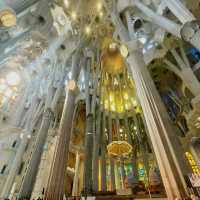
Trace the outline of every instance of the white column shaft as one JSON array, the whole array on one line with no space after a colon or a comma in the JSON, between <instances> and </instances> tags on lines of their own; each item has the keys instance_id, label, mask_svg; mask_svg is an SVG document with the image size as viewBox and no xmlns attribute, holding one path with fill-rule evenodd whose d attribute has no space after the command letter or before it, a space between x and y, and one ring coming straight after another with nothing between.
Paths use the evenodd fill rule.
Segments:
<instances>
[{"instance_id":1,"label":"white column shaft","mask_svg":"<svg viewBox=\"0 0 200 200\"><path fill-rule=\"evenodd\" d=\"M161 27L173 35L180 37L180 34L181 26L166 18L162 16L157 14L149 8L140 2L141 1L135 0L134 2L134 6L135 6L154 23Z\"/></svg>"},{"instance_id":2,"label":"white column shaft","mask_svg":"<svg viewBox=\"0 0 200 200\"><path fill-rule=\"evenodd\" d=\"M180 0L163 0L167 6L171 11L183 24L189 21L191 21L195 20L195 17L193 15L185 6Z\"/></svg>"},{"instance_id":3,"label":"white column shaft","mask_svg":"<svg viewBox=\"0 0 200 200\"><path fill-rule=\"evenodd\" d=\"M80 161L80 155L78 151L76 154L75 172L73 183L72 194L72 196L78 196L78 192L79 178Z\"/></svg>"}]
</instances>

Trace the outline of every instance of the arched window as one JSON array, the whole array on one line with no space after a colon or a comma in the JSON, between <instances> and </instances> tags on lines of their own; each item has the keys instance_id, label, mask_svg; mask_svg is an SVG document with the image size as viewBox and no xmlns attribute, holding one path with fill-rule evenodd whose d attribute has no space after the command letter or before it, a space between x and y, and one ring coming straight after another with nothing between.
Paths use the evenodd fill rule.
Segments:
<instances>
[{"instance_id":1,"label":"arched window","mask_svg":"<svg viewBox=\"0 0 200 200\"><path fill-rule=\"evenodd\" d=\"M1 170L1 174L5 174L4 173L7 167L7 165L3 165L2 169Z\"/></svg>"},{"instance_id":2,"label":"arched window","mask_svg":"<svg viewBox=\"0 0 200 200\"><path fill-rule=\"evenodd\" d=\"M15 148L17 143L17 141L15 140L12 145L12 148Z\"/></svg>"}]
</instances>

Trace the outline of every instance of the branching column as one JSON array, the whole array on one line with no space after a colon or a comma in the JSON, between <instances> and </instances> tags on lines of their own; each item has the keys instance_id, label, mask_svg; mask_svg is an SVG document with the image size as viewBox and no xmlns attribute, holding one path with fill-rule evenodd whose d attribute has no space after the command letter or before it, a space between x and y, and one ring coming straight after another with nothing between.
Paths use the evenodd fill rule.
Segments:
<instances>
[{"instance_id":1,"label":"branching column","mask_svg":"<svg viewBox=\"0 0 200 200\"><path fill-rule=\"evenodd\" d=\"M131 158L133 166L132 165L132 169L134 180L134 184L137 184L138 182L138 178L137 163L136 161L137 155L136 143L134 142L133 141L131 137L131 131L129 127L127 114L125 117L125 125L127 133L127 136L129 144L131 144L133 148L132 153L132 158Z\"/></svg>"},{"instance_id":2,"label":"branching column","mask_svg":"<svg viewBox=\"0 0 200 200\"><path fill-rule=\"evenodd\" d=\"M80 154L78 151L76 154L75 172L73 183L72 196L78 196L78 191L79 177L80 162Z\"/></svg>"},{"instance_id":3,"label":"branching column","mask_svg":"<svg viewBox=\"0 0 200 200\"><path fill-rule=\"evenodd\" d=\"M36 92L33 96L32 102L28 112L27 120L25 129L23 131L21 134L21 140L14 159L10 168L9 173L8 175L2 191L1 198L5 199L9 197L10 192L14 182L15 178L16 177L21 164L22 160L26 147L27 146L33 130L35 123L34 124L35 118L34 116L36 112L39 105L39 100ZM38 117L37 115L36 117Z\"/></svg>"},{"instance_id":4,"label":"branching column","mask_svg":"<svg viewBox=\"0 0 200 200\"><path fill-rule=\"evenodd\" d=\"M172 12L183 24L189 21L191 21L195 20L195 17L193 15L185 6L180 0L163 0L167 6Z\"/></svg>"},{"instance_id":5,"label":"branching column","mask_svg":"<svg viewBox=\"0 0 200 200\"><path fill-rule=\"evenodd\" d=\"M149 132L150 137L160 170L167 195L169 199L173 199L177 197L181 198L186 196L187 190L186 184L182 173L185 163L183 157L183 151L180 145L177 145L176 133L172 127L169 117L166 111L156 88L145 64L141 48L140 47L138 41L127 42L127 34L123 34L118 26L119 22L116 24L116 16L114 19L113 15L119 15L115 11L115 14L111 13L111 18L117 30L121 40L127 43L129 50L129 56L127 60L130 67L135 84L138 97L142 107ZM137 0L133 1L139 3L141 3ZM180 168L180 163L181 165L182 168ZM176 151L173 149L176 148Z\"/></svg>"},{"instance_id":6,"label":"branching column","mask_svg":"<svg viewBox=\"0 0 200 200\"><path fill-rule=\"evenodd\" d=\"M85 79L85 84L86 84L85 88L86 108L86 125L85 144L85 156L84 181L84 191L87 195L88 194L92 193L93 187L93 181L92 177L93 173L92 174L93 168L92 169L93 159L93 153L92 148L93 150L94 134L95 136L94 129L94 125L95 121L94 119L95 115L96 97L96 92L93 91L92 95L90 95L90 88L89 83L91 79L90 80L91 72L90 74L92 61L92 56L85 58L87 59L86 60L86 64ZM95 82L93 86L94 88L92 89L95 89L97 83ZM87 52L89 56L89 53L91 53L91 52ZM96 77L95 80L97 81Z\"/></svg>"},{"instance_id":7,"label":"branching column","mask_svg":"<svg viewBox=\"0 0 200 200\"><path fill-rule=\"evenodd\" d=\"M106 115L104 110L103 115L102 124L101 139L101 191L106 191L107 189L106 173L106 140L105 136L106 122Z\"/></svg>"},{"instance_id":8,"label":"branching column","mask_svg":"<svg viewBox=\"0 0 200 200\"><path fill-rule=\"evenodd\" d=\"M169 199L185 197L186 193L186 187L184 179L179 165L176 156L176 154L172 146L172 142L176 136L176 134L171 126L169 117L159 96L154 84L146 67L144 62L142 53L139 51L139 47L136 42L132 42L134 43L129 43L129 47L130 55L128 60L135 83L138 96L142 107L149 132L150 136L159 166L165 188ZM181 154L181 149L178 147L176 147L176 153L178 150Z\"/></svg>"},{"instance_id":9,"label":"branching column","mask_svg":"<svg viewBox=\"0 0 200 200\"><path fill-rule=\"evenodd\" d=\"M167 18L156 13L145 5L140 1L138 0L133 0L134 4L133 5L135 6L154 23L161 27L165 30L173 35L183 39L184 40L190 43L199 50L200 50L200 22L194 18L190 12L182 5L181 5L180 1L176 0L165 0L165 1L169 7L178 17L184 24L184 26L182 26L168 19Z\"/></svg>"},{"instance_id":10,"label":"branching column","mask_svg":"<svg viewBox=\"0 0 200 200\"><path fill-rule=\"evenodd\" d=\"M44 112L42 122L39 131L37 135L36 141L34 145L34 149L30 158L27 170L25 173L25 177L24 177L20 191L20 197L23 197L30 198L32 193L33 187L37 173L41 157L43 151L43 147L45 143L48 131L51 123L53 119L53 113L51 109L50 110L52 100L54 99L55 87L54 89L52 83L49 87L46 99L45 111Z\"/></svg>"},{"instance_id":11,"label":"branching column","mask_svg":"<svg viewBox=\"0 0 200 200\"><path fill-rule=\"evenodd\" d=\"M112 191L116 190L115 175L115 165L114 160L111 156L110 161L110 168L111 184L111 189ZM108 117L108 125L109 131L108 129L109 133L109 137L108 138L110 144L112 141L112 119L111 112L109 112Z\"/></svg>"},{"instance_id":12,"label":"branching column","mask_svg":"<svg viewBox=\"0 0 200 200\"><path fill-rule=\"evenodd\" d=\"M96 132L94 144L93 162L93 190L97 192L98 190L98 185L99 187L98 181L99 175L98 177L99 173L99 146L101 145L99 145L101 129L101 117L102 115L100 107L98 111L97 122Z\"/></svg>"},{"instance_id":13,"label":"branching column","mask_svg":"<svg viewBox=\"0 0 200 200\"><path fill-rule=\"evenodd\" d=\"M71 71L72 73L72 77L68 84L68 86L66 89L66 96L62 115L59 128L59 137L53 163L49 180L45 196L45 199L51 200L55 200L55 199L59 200L63 199L65 183L66 183L65 175L66 175L68 157L69 147L71 135L72 122L72 118L74 111L75 106L76 90L76 85L77 81L80 71L79 63L80 57L80 49L78 49L73 56L72 61L72 67Z\"/></svg>"}]
</instances>

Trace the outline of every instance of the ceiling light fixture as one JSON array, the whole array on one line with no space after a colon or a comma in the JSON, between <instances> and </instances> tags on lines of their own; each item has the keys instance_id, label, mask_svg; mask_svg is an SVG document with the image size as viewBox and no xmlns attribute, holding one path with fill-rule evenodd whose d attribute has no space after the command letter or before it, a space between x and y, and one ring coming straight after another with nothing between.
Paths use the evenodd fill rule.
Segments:
<instances>
[{"instance_id":1,"label":"ceiling light fixture","mask_svg":"<svg viewBox=\"0 0 200 200\"><path fill-rule=\"evenodd\" d=\"M77 15L75 11L74 10L71 14L72 19L75 20L77 19Z\"/></svg>"},{"instance_id":2,"label":"ceiling light fixture","mask_svg":"<svg viewBox=\"0 0 200 200\"><path fill-rule=\"evenodd\" d=\"M7 27L7 28L12 27L16 25L16 21L17 21L15 12L10 8L3 8L5 9L0 9L0 26Z\"/></svg>"},{"instance_id":3,"label":"ceiling light fixture","mask_svg":"<svg viewBox=\"0 0 200 200\"><path fill-rule=\"evenodd\" d=\"M120 51L121 55L125 58L127 57L129 53L127 47L125 45L121 45L120 47Z\"/></svg>"},{"instance_id":4,"label":"ceiling light fixture","mask_svg":"<svg viewBox=\"0 0 200 200\"><path fill-rule=\"evenodd\" d=\"M99 12L102 8L102 4L103 3L99 2L97 4L97 9Z\"/></svg>"},{"instance_id":5,"label":"ceiling light fixture","mask_svg":"<svg viewBox=\"0 0 200 200\"><path fill-rule=\"evenodd\" d=\"M104 17L103 16L103 12L101 10L99 14L100 18Z\"/></svg>"},{"instance_id":6,"label":"ceiling light fixture","mask_svg":"<svg viewBox=\"0 0 200 200\"><path fill-rule=\"evenodd\" d=\"M15 72L9 72L11 73L7 74L6 79L6 83L7 81L8 85L13 86L15 86L19 84L20 83L20 79L19 75Z\"/></svg>"},{"instance_id":7,"label":"ceiling light fixture","mask_svg":"<svg viewBox=\"0 0 200 200\"><path fill-rule=\"evenodd\" d=\"M64 0L64 4L67 9L69 6L69 0Z\"/></svg>"},{"instance_id":8,"label":"ceiling light fixture","mask_svg":"<svg viewBox=\"0 0 200 200\"><path fill-rule=\"evenodd\" d=\"M88 26L86 26L85 31L85 32L88 36L91 32L91 28Z\"/></svg>"}]
</instances>

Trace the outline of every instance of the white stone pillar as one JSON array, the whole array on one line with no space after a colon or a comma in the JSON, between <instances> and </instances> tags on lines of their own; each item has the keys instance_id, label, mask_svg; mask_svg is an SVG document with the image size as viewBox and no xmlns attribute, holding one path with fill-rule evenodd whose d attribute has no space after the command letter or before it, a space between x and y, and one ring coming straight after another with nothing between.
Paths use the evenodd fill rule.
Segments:
<instances>
[{"instance_id":1,"label":"white stone pillar","mask_svg":"<svg viewBox=\"0 0 200 200\"><path fill-rule=\"evenodd\" d=\"M167 6L171 11L183 24L189 21L191 21L195 20L195 18L191 12L186 8L182 1L178 0L163 0Z\"/></svg>"},{"instance_id":2,"label":"white stone pillar","mask_svg":"<svg viewBox=\"0 0 200 200\"><path fill-rule=\"evenodd\" d=\"M33 117L34 114L37 109L38 103L38 99L37 95L35 95L32 101L32 104L30 108L30 112L29 115L24 132L21 133L20 138L21 136L21 141L16 153L15 157L13 161L9 170L9 174L8 175L2 191L1 198L3 198L4 199L9 197L11 189L18 171L21 164L22 160L26 147L28 144L29 138L30 138L34 127L33 120L34 120Z\"/></svg>"},{"instance_id":3,"label":"white stone pillar","mask_svg":"<svg viewBox=\"0 0 200 200\"><path fill-rule=\"evenodd\" d=\"M200 22L197 20L184 9L183 5L180 4L183 4L177 1L179 0L165 0L173 11L175 12L182 22L186 22L185 23L183 27L180 25L156 13L149 8L138 0L133 0L134 4L133 5L135 6L145 15L154 23L165 30L173 35L183 39L184 40L190 43L200 51Z\"/></svg>"},{"instance_id":4,"label":"white stone pillar","mask_svg":"<svg viewBox=\"0 0 200 200\"><path fill-rule=\"evenodd\" d=\"M76 156L75 169L75 173L73 181L72 196L78 196L78 192L79 178L80 161L80 155L78 151L76 154Z\"/></svg>"},{"instance_id":5,"label":"white stone pillar","mask_svg":"<svg viewBox=\"0 0 200 200\"><path fill-rule=\"evenodd\" d=\"M154 23L161 27L168 32L175 36L180 37L181 25L177 24L174 22L156 13L149 8L138 0L134 0L133 3L134 7L135 6L145 15Z\"/></svg>"},{"instance_id":6,"label":"white stone pillar","mask_svg":"<svg viewBox=\"0 0 200 200\"><path fill-rule=\"evenodd\" d=\"M9 171L9 173L8 175L2 191L0 199L7 199L9 196L16 176L20 166L21 165L22 157L24 153L26 147L28 143L28 140L27 133L21 133L21 140L20 145L17 151L17 153L12 163L12 165Z\"/></svg>"},{"instance_id":7,"label":"white stone pillar","mask_svg":"<svg viewBox=\"0 0 200 200\"><path fill-rule=\"evenodd\" d=\"M149 132L154 151L157 159L163 181L166 191L168 198L172 199L185 197L186 193L186 185L183 177L181 171L180 167L177 161L176 155L172 147L171 143L176 134L171 127L169 120L170 120L168 115L160 98L153 82L143 60L143 56L140 50L139 46L137 42L131 42L133 43L128 43L130 54L127 60L130 66L132 74L136 87L137 92L143 111ZM176 150L179 151L179 149Z\"/></svg>"},{"instance_id":8,"label":"white stone pillar","mask_svg":"<svg viewBox=\"0 0 200 200\"><path fill-rule=\"evenodd\" d=\"M70 143L71 135L72 121L72 117L74 112L76 95L77 82L80 71L80 65L79 67L80 62L81 50L83 46L83 43L82 43L77 47L77 51L75 53L72 58L72 66L71 71L72 75L71 79L68 84L68 86L66 89L66 95L63 109L62 116L60 121L58 137L59 137L57 145L54 156L54 160L52 164L51 171L46 191L45 198L47 200L62 199L64 194L64 186L66 183L65 176L67 167L69 147Z\"/></svg>"}]
</instances>

